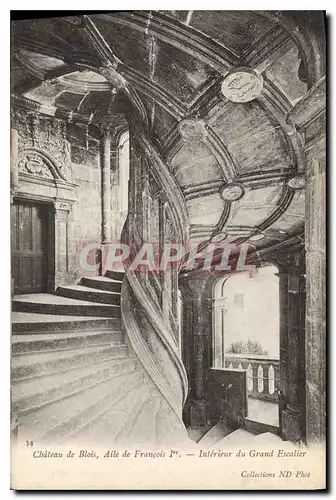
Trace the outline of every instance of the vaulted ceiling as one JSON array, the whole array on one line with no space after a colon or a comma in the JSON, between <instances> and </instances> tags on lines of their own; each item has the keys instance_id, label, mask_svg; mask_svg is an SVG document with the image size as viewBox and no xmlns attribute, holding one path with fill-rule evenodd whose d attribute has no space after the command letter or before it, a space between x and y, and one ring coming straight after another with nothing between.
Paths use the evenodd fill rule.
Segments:
<instances>
[{"instance_id":1,"label":"vaulted ceiling","mask_svg":"<svg viewBox=\"0 0 336 500\"><path fill-rule=\"evenodd\" d=\"M323 17L321 13L293 12L289 13L248 11L120 11L86 16L54 18L13 22L12 95L17 102L33 104L38 111L68 120L92 124L110 120L115 113L128 113L131 107L175 177L184 196L190 220L190 236L195 242L220 241L240 243L246 241L261 246L286 239L290 235L302 232L304 216L304 171L303 138L286 120L286 115L323 73Z\"/></svg>"}]
</instances>

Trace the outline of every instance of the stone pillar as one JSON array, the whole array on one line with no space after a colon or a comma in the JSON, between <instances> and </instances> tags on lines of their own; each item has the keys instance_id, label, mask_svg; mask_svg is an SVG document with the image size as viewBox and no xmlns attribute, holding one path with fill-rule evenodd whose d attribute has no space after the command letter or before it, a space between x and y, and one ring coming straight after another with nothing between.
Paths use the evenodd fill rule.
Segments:
<instances>
[{"instance_id":1,"label":"stone pillar","mask_svg":"<svg viewBox=\"0 0 336 500\"><path fill-rule=\"evenodd\" d=\"M325 76L310 89L306 95L293 109L287 118L305 137L306 177L306 204L305 227L306 265L306 413L306 431L307 443L311 444L325 440L326 384L326 352L325 329L326 311L325 266L325 221L326 217L325 154L325 123L326 85Z\"/></svg>"},{"instance_id":2,"label":"stone pillar","mask_svg":"<svg viewBox=\"0 0 336 500\"><path fill-rule=\"evenodd\" d=\"M288 392L288 379L289 381L288 372L288 273L283 267L278 265L279 273L278 271L279 285L279 304L280 322L279 341L280 347L279 352L280 356L280 380L278 388L279 402L279 424L280 432L282 432L282 411L285 407L286 401L286 395Z\"/></svg>"},{"instance_id":3,"label":"stone pillar","mask_svg":"<svg viewBox=\"0 0 336 500\"><path fill-rule=\"evenodd\" d=\"M101 234L102 240L101 239L102 249L102 261L101 272L103 276L106 270L105 267L108 249L107 247L111 240L111 183L110 179L111 171L110 159L111 149L111 130L108 124L101 127L102 134L101 151L101 164L102 186L102 191L101 195L102 203L102 230Z\"/></svg>"},{"instance_id":4,"label":"stone pillar","mask_svg":"<svg viewBox=\"0 0 336 500\"><path fill-rule=\"evenodd\" d=\"M282 296L280 300L281 309L280 356L282 386L281 391L284 405L281 405L281 413L280 418L282 435L284 439L299 442L303 441L305 436L305 340L304 335L305 283L303 255L295 254L292 263L288 267L287 272L282 271L281 276L281 280L288 283L283 283L279 293L287 294L287 297ZM279 402L282 403L281 397Z\"/></svg>"},{"instance_id":5,"label":"stone pillar","mask_svg":"<svg viewBox=\"0 0 336 500\"><path fill-rule=\"evenodd\" d=\"M183 316L182 323L183 327L181 337L181 351L182 359L188 378L188 395L187 400L183 409L183 418L186 426L190 426L190 409L192 397L192 386L193 346L193 294L191 289L185 278L181 278L179 281L179 290L180 288L183 304Z\"/></svg>"},{"instance_id":6,"label":"stone pillar","mask_svg":"<svg viewBox=\"0 0 336 500\"><path fill-rule=\"evenodd\" d=\"M326 238L325 233L325 219L326 215L325 204L325 152L323 147L323 151L315 150L316 157L313 151L309 151L308 175L306 197L306 209L309 214L306 223L306 254L307 276L307 308L306 331L307 368L307 441L311 443L325 440L326 384L326 339L325 335L326 321L325 245Z\"/></svg>"},{"instance_id":7,"label":"stone pillar","mask_svg":"<svg viewBox=\"0 0 336 500\"><path fill-rule=\"evenodd\" d=\"M206 296L205 289L206 289L207 277L196 279L190 279L189 284L192 291L193 309L192 325L191 366L191 394L190 417L191 425L198 426L206 424L208 415L208 403L206 397L206 375L211 363L211 322L209 316L209 306L211 309L211 303Z\"/></svg>"},{"instance_id":8,"label":"stone pillar","mask_svg":"<svg viewBox=\"0 0 336 500\"><path fill-rule=\"evenodd\" d=\"M137 165L137 157L133 137L132 133L130 136L130 161L129 184L129 191L128 214L128 243L130 243L132 239L133 231L133 226L135 222L136 200L136 187Z\"/></svg>"},{"instance_id":9,"label":"stone pillar","mask_svg":"<svg viewBox=\"0 0 336 500\"><path fill-rule=\"evenodd\" d=\"M110 128L107 126L102 129L103 133L102 150L102 244L106 243L110 241L111 232L110 219L111 208L110 207L111 202L110 197L111 188L110 181L110 173L111 169L110 160L110 146L111 142L110 133Z\"/></svg>"}]
</instances>

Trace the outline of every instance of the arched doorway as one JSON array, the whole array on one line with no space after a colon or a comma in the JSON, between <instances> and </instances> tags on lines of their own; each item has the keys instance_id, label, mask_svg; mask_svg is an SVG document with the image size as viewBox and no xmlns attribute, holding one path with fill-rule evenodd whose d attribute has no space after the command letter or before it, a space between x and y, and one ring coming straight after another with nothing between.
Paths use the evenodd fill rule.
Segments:
<instances>
[{"instance_id":1,"label":"arched doorway","mask_svg":"<svg viewBox=\"0 0 336 500\"><path fill-rule=\"evenodd\" d=\"M246 382L248 401L248 418L275 427L279 427L278 392L280 379L279 326L280 315L279 302L279 286L276 266L268 265L257 269L251 273L239 273L220 279L215 285L213 291L213 368L217 369L240 370L246 371Z\"/></svg>"}]
</instances>

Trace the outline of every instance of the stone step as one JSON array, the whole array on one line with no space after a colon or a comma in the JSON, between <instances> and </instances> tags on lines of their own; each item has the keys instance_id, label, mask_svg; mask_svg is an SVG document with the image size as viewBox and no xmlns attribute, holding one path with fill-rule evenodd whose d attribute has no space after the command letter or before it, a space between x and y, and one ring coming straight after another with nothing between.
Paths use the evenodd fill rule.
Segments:
<instances>
[{"instance_id":1,"label":"stone step","mask_svg":"<svg viewBox=\"0 0 336 500\"><path fill-rule=\"evenodd\" d=\"M61 286L57 288L57 294L60 296L78 300L81 300L103 304L111 304L120 305L120 292L107 291L94 289L80 284L74 285L65 286Z\"/></svg>"},{"instance_id":2,"label":"stone step","mask_svg":"<svg viewBox=\"0 0 336 500\"><path fill-rule=\"evenodd\" d=\"M121 329L121 322L120 318L105 318L85 316L75 316L44 314L21 312L12 312L11 320L12 322L12 334L55 333L92 331L93 329L96 331L113 331Z\"/></svg>"},{"instance_id":3,"label":"stone step","mask_svg":"<svg viewBox=\"0 0 336 500\"><path fill-rule=\"evenodd\" d=\"M138 366L136 360L128 358L121 360L106 360L98 364L78 368L65 373L47 376L39 379L21 381L12 385L12 411L16 414L21 414L39 409L44 406L52 404L69 396L74 395L90 387L98 384L117 375L133 372Z\"/></svg>"},{"instance_id":4,"label":"stone step","mask_svg":"<svg viewBox=\"0 0 336 500\"><path fill-rule=\"evenodd\" d=\"M132 417L128 425L123 426L122 430L114 440L116 444L128 446L155 446L157 438L156 431L156 419L160 406L160 396L153 397L151 389L150 388L148 393L143 395L142 404L137 405L137 411L132 411Z\"/></svg>"},{"instance_id":5,"label":"stone step","mask_svg":"<svg viewBox=\"0 0 336 500\"><path fill-rule=\"evenodd\" d=\"M57 373L67 372L90 364L101 363L107 359L114 360L122 360L128 357L128 347L124 344L117 345L103 344L96 346L89 346L84 347L64 350L57 350L49 352L40 352L36 354L17 354L12 357L11 368L11 381L14 382L22 380L37 379Z\"/></svg>"},{"instance_id":6,"label":"stone step","mask_svg":"<svg viewBox=\"0 0 336 500\"><path fill-rule=\"evenodd\" d=\"M146 390L145 398L148 398L148 389L141 381L127 393L121 393L117 399L113 400L113 405L103 409L94 415L89 423L74 433L71 437L71 443L80 445L82 442L95 444L114 445L117 441L116 436L121 433L124 426L130 416L136 416L140 406L142 406L144 399L144 393Z\"/></svg>"},{"instance_id":7,"label":"stone step","mask_svg":"<svg viewBox=\"0 0 336 500\"><path fill-rule=\"evenodd\" d=\"M31 353L46 352L57 350L63 350L72 349L77 347L81 348L87 346L107 345L111 346L116 344L119 345L124 343L124 335L121 331L97 333L93 332L72 333L42 334L24 335L16 335L12 336L12 354L25 354L30 355Z\"/></svg>"},{"instance_id":8,"label":"stone step","mask_svg":"<svg viewBox=\"0 0 336 500\"><path fill-rule=\"evenodd\" d=\"M200 439L198 443L204 447L210 447L214 445L219 441L232 432L232 429L221 423L219 423L215 425Z\"/></svg>"},{"instance_id":9,"label":"stone step","mask_svg":"<svg viewBox=\"0 0 336 500\"><path fill-rule=\"evenodd\" d=\"M22 416L18 420L19 428L18 432L19 440L27 438L35 440L37 445L44 443L49 444L54 444L67 438L67 437L85 426L100 413L110 408L115 400L128 393L139 383L139 374L137 370L132 373L121 374L105 380L74 395L65 398L53 404L44 407L39 410Z\"/></svg>"},{"instance_id":10,"label":"stone step","mask_svg":"<svg viewBox=\"0 0 336 500\"><path fill-rule=\"evenodd\" d=\"M79 282L79 284L94 289L110 291L115 292L121 292L122 281L113 279L103 276L99 276L97 277L82 277Z\"/></svg>"},{"instance_id":11,"label":"stone step","mask_svg":"<svg viewBox=\"0 0 336 500\"><path fill-rule=\"evenodd\" d=\"M127 416L121 424L120 427L113 438L113 442L118 445L123 445L130 444L134 446L137 444L141 444L141 440L139 443L139 438L143 437L144 441L150 444L148 433L148 425L151 429L150 433L151 437L155 437L155 415L158 409L155 405L150 396L151 386L146 384L145 383L138 392L135 403L131 411L127 411ZM147 435L144 433L147 428ZM139 427L141 428L140 433L139 432Z\"/></svg>"},{"instance_id":12,"label":"stone step","mask_svg":"<svg viewBox=\"0 0 336 500\"><path fill-rule=\"evenodd\" d=\"M40 293L38 294L27 294L14 296L12 302L12 310L21 312L60 315L81 316L102 317L109 318L121 316L120 305L108 304L100 303L74 299L60 296L58 295Z\"/></svg>"},{"instance_id":13,"label":"stone step","mask_svg":"<svg viewBox=\"0 0 336 500\"><path fill-rule=\"evenodd\" d=\"M105 277L122 282L124 278L126 272L122 271L106 270L105 275Z\"/></svg>"}]
</instances>

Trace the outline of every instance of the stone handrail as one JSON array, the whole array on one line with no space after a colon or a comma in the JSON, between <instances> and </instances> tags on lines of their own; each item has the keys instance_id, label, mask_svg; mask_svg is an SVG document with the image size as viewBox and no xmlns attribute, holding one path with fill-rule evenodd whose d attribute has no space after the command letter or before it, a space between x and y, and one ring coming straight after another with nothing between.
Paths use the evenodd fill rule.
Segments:
<instances>
[{"instance_id":1,"label":"stone handrail","mask_svg":"<svg viewBox=\"0 0 336 500\"><path fill-rule=\"evenodd\" d=\"M248 396L260 399L274 401L278 401L278 393L280 377L280 360L269 358L265 356L232 354L225 354L225 368L228 368L246 370L247 374L247 384Z\"/></svg>"},{"instance_id":2,"label":"stone handrail","mask_svg":"<svg viewBox=\"0 0 336 500\"><path fill-rule=\"evenodd\" d=\"M187 394L188 386L186 373L180 356L178 347L172 327L165 322L160 304L147 289L147 278L136 271L129 269L130 261L124 261L125 273L121 293L121 306L123 323L130 346L151 381L175 417L174 425L179 427L184 433L185 429L182 419L182 410ZM122 242L129 244L128 238L132 237L134 246L133 231L128 217L122 233Z\"/></svg>"}]
</instances>

